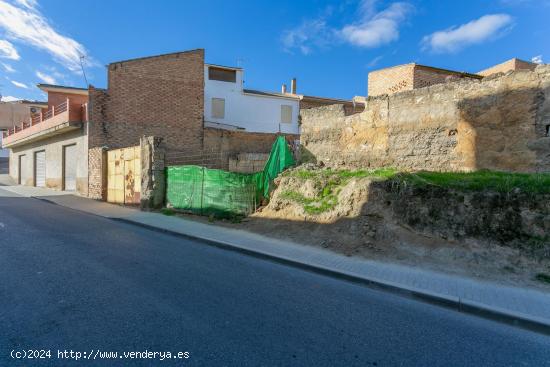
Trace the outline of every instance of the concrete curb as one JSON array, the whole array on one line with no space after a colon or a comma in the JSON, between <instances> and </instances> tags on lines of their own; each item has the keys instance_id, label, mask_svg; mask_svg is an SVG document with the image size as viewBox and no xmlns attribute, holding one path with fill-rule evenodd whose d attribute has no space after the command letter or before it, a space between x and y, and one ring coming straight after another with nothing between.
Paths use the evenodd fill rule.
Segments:
<instances>
[{"instance_id":1,"label":"concrete curb","mask_svg":"<svg viewBox=\"0 0 550 367\"><path fill-rule=\"evenodd\" d=\"M488 306L484 304L422 289L405 286L401 284L378 279L365 277L341 270L303 262L298 260L275 255L267 252L251 250L232 243L215 239L182 233L154 226L123 218L109 218L113 220L184 238L196 240L206 243L212 246L229 250L299 268L319 274L325 275L382 290L410 298L462 312L518 327L550 336L550 320L543 319L520 313Z\"/></svg>"},{"instance_id":2,"label":"concrete curb","mask_svg":"<svg viewBox=\"0 0 550 367\"><path fill-rule=\"evenodd\" d=\"M406 286L402 284L360 275L342 270L309 263L259 250L253 250L229 242L196 235L182 233L168 229L162 228L125 218L105 216L69 207L65 207L76 211L116 221L183 238L197 240L212 246L287 265L299 268L316 273L364 285L374 289L378 289L439 306L521 328L550 336L550 320L491 306L473 301L430 291L423 289ZM42 197L31 197L55 205L64 206L55 202Z\"/></svg>"}]
</instances>

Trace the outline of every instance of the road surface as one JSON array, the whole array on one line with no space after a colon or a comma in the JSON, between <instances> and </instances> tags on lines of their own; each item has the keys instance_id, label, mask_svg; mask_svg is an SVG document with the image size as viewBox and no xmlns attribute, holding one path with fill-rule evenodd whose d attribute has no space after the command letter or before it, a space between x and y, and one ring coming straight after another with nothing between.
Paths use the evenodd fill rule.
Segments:
<instances>
[{"instance_id":1,"label":"road surface","mask_svg":"<svg viewBox=\"0 0 550 367\"><path fill-rule=\"evenodd\" d=\"M542 335L303 270L207 245L199 241L189 240L82 213L34 199L13 196L0 188L0 365L150 365L207 366L550 366L550 338ZM12 359L16 352L39 356L43 359Z\"/></svg>"}]
</instances>

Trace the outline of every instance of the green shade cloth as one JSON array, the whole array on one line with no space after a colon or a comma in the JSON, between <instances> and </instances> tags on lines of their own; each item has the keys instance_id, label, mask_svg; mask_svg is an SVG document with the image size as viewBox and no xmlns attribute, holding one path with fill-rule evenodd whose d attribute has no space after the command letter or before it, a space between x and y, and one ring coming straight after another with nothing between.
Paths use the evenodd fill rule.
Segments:
<instances>
[{"instance_id":1,"label":"green shade cloth","mask_svg":"<svg viewBox=\"0 0 550 367\"><path fill-rule=\"evenodd\" d=\"M238 173L192 165L176 166L167 167L167 192L166 197L168 206L203 215L214 215L220 217L228 217L238 215L248 215L254 211L263 198L268 199L274 180L282 171L296 163L284 137L279 135L273 145L268 161L261 172L247 174L243 173Z\"/></svg>"}]
</instances>

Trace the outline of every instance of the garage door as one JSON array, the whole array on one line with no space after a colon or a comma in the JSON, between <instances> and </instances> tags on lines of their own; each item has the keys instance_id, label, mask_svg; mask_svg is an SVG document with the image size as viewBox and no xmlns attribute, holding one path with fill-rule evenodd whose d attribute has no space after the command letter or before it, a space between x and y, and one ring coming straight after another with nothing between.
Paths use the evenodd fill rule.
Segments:
<instances>
[{"instance_id":1,"label":"garage door","mask_svg":"<svg viewBox=\"0 0 550 367\"><path fill-rule=\"evenodd\" d=\"M63 155L64 169L64 190L69 191L76 191L76 162L77 158L76 151L76 145L70 145L64 147Z\"/></svg>"},{"instance_id":2,"label":"garage door","mask_svg":"<svg viewBox=\"0 0 550 367\"><path fill-rule=\"evenodd\" d=\"M19 166L18 164L19 172L19 180L18 184L25 185L29 176L27 170L28 170L27 163L27 157L26 155L22 155L20 156L19 157Z\"/></svg>"},{"instance_id":3,"label":"garage door","mask_svg":"<svg viewBox=\"0 0 550 367\"><path fill-rule=\"evenodd\" d=\"M45 187L46 185L46 162L45 151L40 151L35 153L35 186L38 187Z\"/></svg>"}]
</instances>

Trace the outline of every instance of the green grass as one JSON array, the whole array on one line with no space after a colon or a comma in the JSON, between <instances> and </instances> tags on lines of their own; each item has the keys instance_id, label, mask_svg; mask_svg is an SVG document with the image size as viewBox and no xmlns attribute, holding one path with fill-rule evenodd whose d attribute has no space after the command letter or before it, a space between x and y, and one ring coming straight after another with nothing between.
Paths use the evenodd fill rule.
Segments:
<instances>
[{"instance_id":1,"label":"green grass","mask_svg":"<svg viewBox=\"0 0 550 367\"><path fill-rule=\"evenodd\" d=\"M286 191L281 194L283 198L301 204L306 212L310 214L318 214L333 209L338 203L338 195L341 189L345 185L353 178L371 178L377 180L392 180L409 185L419 187L435 186L462 191L491 191L505 193L518 189L523 192L533 194L550 194L550 173L525 174L521 173L510 173L493 171L459 172L400 172L393 168L380 168L371 170L343 170L324 169L312 170L298 169L287 171L282 175L289 177L294 177L303 180L312 180L318 185L323 186L319 195L314 198L307 198L295 191Z\"/></svg>"},{"instance_id":2,"label":"green grass","mask_svg":"<svg viewBox=\"0 0 550 367\"><path fill-rule=\"evenodd\" d=\"M392 168L379 168L381 169L367 170L334 170L330 169L314 170L290 170L283 173L284 176L295 177L302 179L317 179L338 178L344 180L354 178L370 177L374 178L385 179L390 178L396 175L398 171Z\"/></svg>"},{"instance_id":3,"label":"green grass","mask_svg":"<svg viewBox=\"0 0 550 367\"><path fill-rule=\"evenodd\" d=\"M507 193L515 189L519 189L523 192L534 194L546 194L550 193L550 173L525 174L521 173L510 173L484 170L486 171L481 171L464 173L456 172L428 172L402 173L394 178L418 186L422 186L433 185L463 191L481 191L486 190Z\"/></svg>"},{"instance_id":4,"label":"green grass","mask_svg":"<svg viewBox=\"0 0 550 367\"><path fill-rule=\"evenodd\" d=\"M319 197L315 198L307 198L301 194L295 191L289 190L285 191L281 193L281 197L285 199L289 200L302 205L306 213L311 214L320 214L329 210L335 207L338 202L337 197L331 190L324 190L328 188L326 186L323 191Z\"/></svg>"},{"instance_id":5,"label":"green grass","mask_svg":"<svg viewBox=\"0 0 550 367\"><path fill-rule=\"evenodd\" d=\"M162 210L161 208L161 213L167 216L172 216L176 214L176 213L173 209L169 208L163 208Z\"/></svg>"},{"instance_id":6,"label":"green grass","mask_svg":"<svg viewBox=\"0 0 550 367\"><path fill-rule=\"evenodd\" d=\"M546 283L550 284L550 275L543 273L538 273L535 277L536 280Z\"/></svg>"},{"instance_id":7,"label":"green grass","mask_svg":"<svg viewBox=\"0 0 550 367\"><path fill-rule=\"evenodd\" d=\"M288 171L285 175L305 180L313 180L318 184L323 186L319 195L315 198L307 198L298 192L289 190L285 191L281 194L282 198L295 202L302 205L306 213L311 214L320 214L334 208L338 203L338 195L342 187L346 184L353 178L357 178L370 177L376 179L386 179L395 176L397 171L390 168L383 168L374 170L333 170L329 169L319 170L298 170Z\"/></svg>"}]
</instances>

